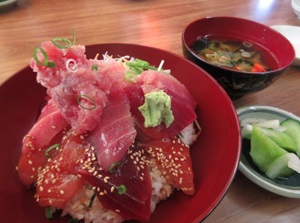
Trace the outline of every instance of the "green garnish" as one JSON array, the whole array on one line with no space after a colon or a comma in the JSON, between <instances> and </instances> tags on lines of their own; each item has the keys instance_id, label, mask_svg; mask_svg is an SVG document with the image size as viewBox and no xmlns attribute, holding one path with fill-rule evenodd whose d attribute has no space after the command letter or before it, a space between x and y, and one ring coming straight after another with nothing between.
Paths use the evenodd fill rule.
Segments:
<instances>
[{"instance_id":1,"label":"green garnish","mask_svg":"<svg viewBox=\"0 0 300 223\"><path fill-rule=\"evenodd\" d=\"M50 207L46 207L45 210L45 215L46 219L50 220L53 219L53 214L54 212L52 208Z\"/></svg>"},{"instance_id":2,"label":"green garnish","mask_svg":"<svg viewBox=\"0 0 300 223\"><path fill-rule=\"evenodd\" d=\"M73 41L70 40L66 38L54 38L52 41L53 44L57 47L61 49L67 49L71 47L75 44L76 40L76 36L75 31L76 30L72 29L73 35Z\"/></svg>"},{"instance_id":3,"label":"green garnish","mask_svg":"<svg viewBox=\"0 0 300 223\"><path fill-rule=\"evenodd\" d=\"M80 94L79 96L78 94L77 100L77 104L78 102L79 106L83 108L83 109L90 110L96 109L97 106L95 101L89 96L84 94ZM83 104L82 102L83 100L88 101L91 105L92 106L88 107L84 105Z\"/></svg>"},{"instance_id":4,"label":"green garnish","mask_svg":"<svg viewBox=\"0 0 300 223\"><path fill-rule=\"evenodd\" d=\"M96 192L94 192L93 195L92 195L88 205L89 208L91 208L93 204L94 200L96 196Z\"/></svg>"},{"instance_id":5,"label":"green garnish","mask_svg":"<svg viewBox=\"0 0 300 223\"><path fill-rule=\"evenodd\" d=\"M44 155L46 156L44 157L50 158L54 157L59 151L60 145L61 144L55 144L51 146L46 150ZM51 151L56 150L53 152Z\"/></svg>"},{"instance_id":6,"label":"green garnish","mask_svg":"<svg viewBox=\"0 0 300 223\"><path fill-rule=\"evenodd\" d=\"M128 69L125 75L125 79L128 81L134 82L137 76L146 70L154 70L161 71L165 73L170 73L170 70L163 70L162 67L163 63L164 65L164 60L162 60L159 66L160 67L151 66L149 62L141 60L142 59L136 59L132 61L125 62L125 64L128 68Z\"/></svg>"},{"instance_id":7,"label":"green garnish","mask_svg":"<svg viewBox=\"0 0 300 223\"><path fill-rule=\"evenodd\" d=\"M96 65L92 65L92 70L98 71L96 70L98 70L98 66Z\"/></svg>"},{"instance_id":8,"label":"green garnish","mask_svg":"<svg viewBox=\"0 0 300 223\"><path fill-rule=\"evenodd\" d=\"M79 220L75 218L70 219L67 223L75 223L79 222Z\"/></svg>"},{"instance_id":9,"label":"green garnish","mask_svg":"<svg viewBox=\"0 0 300 223\"><path fill-rule=\"evenodd\" d=\"M145 69L152 70L157 70L157 68L153 66L150 65L149 62L138 59L133 60L135 61L126 62L125 64L132 69L137 73L139 74L142 73Z\"/></svg>"},{"instance_id":10,"label":"green garnish","mask_svg":"<svg viewBox=\"0 0 300 223\"><path fill-rule=\"evenodd\" d=\"M93 187L91 185L87 185L87 189L92 190Z\"/></svg>"},{"instance_id":11,"label":"green garnish","mask_svg":"<svg viewBox=\"0 0 300 223\"><path fill-rule=\"evenodd\" d=\"M133 81L137 75L141 74L144 70L157 70L157 68L153 66L152 66L146 61L145 61L138 59L133 60L135 61L126 62L125 65L129 68L125 75L125 79L129 81Z\"/></svg>"},{"instance_id":12,"label":"green garnish","mask_svg":"<svg viewBox=\"0 0 300 223\"><path fill-rule=\"evenodd\" d=\"M42 66L46 66L52 68L56 66L57 65L53 62L51 62L50 63L49 58L47 54L42 48L38 47L34 49L34 53L33 56L38 65ZM42 62L39 60L38 55L37 55L39 51L41 52L44 58L44 62Z\"/></svg>"},{"instance_id":13,"label":"green garnish","mask_svg":"<svg viewBox=\"0 0 300 223\"><path fill-rule=\"evenodd\" d=\"M117 169L117 167L121 164L119 163L121 162L117 161L111 164L109 169L111 174L112 173Z\"/></svg>"},{"instance_id":14,"label":"green garnish","mask_svg":"<svg viewBox=\"0 0 300 223\"><path fill-rule=\"evenodd\" d=\"M122 184L123 185L120 185L116 187L117 191L117 193L121 195L125 193L127 190L126 186Z\"/></svg>"}]
</instances>

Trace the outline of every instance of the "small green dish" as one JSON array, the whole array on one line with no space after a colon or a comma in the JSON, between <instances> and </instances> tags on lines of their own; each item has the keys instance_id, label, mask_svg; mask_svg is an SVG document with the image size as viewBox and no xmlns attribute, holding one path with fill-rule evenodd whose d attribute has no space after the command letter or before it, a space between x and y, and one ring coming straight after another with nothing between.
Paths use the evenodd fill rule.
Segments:
<instances>
[{"instance_id":1,"label":"small green dish","mask_svg":"<svg viewBox=\"0 0 300 223\"><path fill-rule=\"evenodd\" d=\"M300 174L295 174L287 178L281 179L270 179L265 175L256 167L251 158L249 153L250 149L250 141L246 139L243 139L242 144L242 151L241 155L238 169L250 180L259 186L273 193L283 196L293 198L300 198ZM253 118L270 120L277 119L280 121L282 121L288 118L292 118L300 121L299 117L289 112L274 107L266 106L250 106L246 107L237 108L237 112L240 122L246 118Z\"/></svg>"}]
</instances>

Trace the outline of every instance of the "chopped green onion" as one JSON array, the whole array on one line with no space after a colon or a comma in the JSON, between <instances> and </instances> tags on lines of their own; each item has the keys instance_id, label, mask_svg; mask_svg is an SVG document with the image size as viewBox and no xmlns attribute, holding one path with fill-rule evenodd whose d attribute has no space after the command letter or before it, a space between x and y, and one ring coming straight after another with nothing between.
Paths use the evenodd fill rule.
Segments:
<instances>
[{"instance_id":1,"label":"chopped green onion","mask_svg":"<svg viewBox=\"0 0 300 223\"><path fill-rule=\"evenodd\" d=\"M87 189L92 190L93 187L91 185L87 185Z\"/></svg>"},{"instance_id":2,"label":"chopped green onion","mask_svg":"<svg viewBox=\"0 0 300 223\"><path fill-rule=\"evenodd\" d=\"M59 151L60 144L55 144L51 146L46 150L44 155L46 156L44 157L50 158L54 157ZM52 150L55 150L53 153Z\"/></svg>"},{"instance_id":3,"label":"chopped green onion","mask_svg":"<svg viewBox=\"0 0 300 223\"><path fill-rule=\"evenodd\" d=\"M137 76L137 74L132 72L129 72L129 71L125 73L125 80L129 81L130 82L134 82Z\"/></svg>"},{"instance_id":4,"label":"chopped green onion","mask_svg":"<svg viewBox=\"0 0 300 223\"><path fill-rule=\"evenodd\" d=\"M96 194L94 191L93 195L92 195L88 205L89 208L91 208L93 204L94 200L96 196Z\"/></svg>"},{"instance_id":5,"label":"chopped green onion","mask_svg":"<svg viewBox=\"0 0 300 223\"><path fill-rule=\"evenodd\" d=\"M84 94L80 94L79 96L78 94L77 100L77 104L78 102L79 106L83 108L83 109L90 110L96 109L97 106L96 103L91 97ZM85 107L87 106L83 105L82 100L84 99L88 101L92 104L90 107Z\"/></svg>"},{"instance_id":6,"label":"chopped green onion","mask_svg":"<svg viewBox=\"0 0 300 223\"><path fill-rule=\"evenodd\" d=\"M134 82L136 77L140 74L145 70L154 70L161 71L165 73L170 73L169 69L168 71L167 69L166 71L162 69L162 64L163 66L164 61L161 62L158 68L154 66L151 66L149 62L138 59L136 59L132 61L125 62L125 64L128 68L128 69L125 75L125 78L127 81Z\"/></svg>"},{"instance_id":7,"label":"chopped green onion","mask_svg":"<svg viewBox=\"0 0 300 223\"><path fill-rule=\"evenodd\" d=\"M75 223L79 222L79 220L75 218L70 219L67 223Z\"/></svg>"},{"instance_id":8,"label":"chopped green onion","mask_svg":"<svg viewBox=\"0 0 300 223\"><path fill-rule=\"evenodd\" d=\"M136 60L124 63L127 65L127 66L135 71L139 74L143 72L145 70L143 69L153 70L157 70L157 68L153 66L150 65L149 62L138 59L134 59Z\"/></svg>"},{"instance_id":9,"label":"chopped green onion","mask_svg":"<svg viewBox=\"0 0 300 223\"><path fill-rule=\"evenodd\" d=\"M43 66L47 66L51 68L55 67L57 65L53 62L51 62L50 63L49 58L47 54L42 48L38 47L34 49L34 53L33 56L38 65ZM41 52L44 58L44 62L41 62L38 57L38 55L37 55L39 51Z\"/></svg>"},{"instance_id":10,"label":"chopped green onion","mask_svg":"<svg viewBox=\"0 0 300 223\"><path fill-rule=\"evenodd\" d=\"M46 207L45 210L45 215L46 219L50 220L53 219L53 214L54 212L52 208L50 207Z\"/></svg>"},{"instance_id":11,"label":"chopped green onion","mask_svg":"<svg viewBox=\"0 0 300 223\"><path fill-rule=\"evenodd\" d=\"M123 185L120 185L116 187L117 191L117 193L121 195L125 193L127 191L126 186L122 184Z\"/></svg>"},{"instance_id":12,"label":"chopped green onion","mask_svg":"<svg viewBox=\"0 0 300 223\"><path fill-rule=\"evenodd\" d=\"M112 173L117 169L117 167L121 164L119 163L121 162L117 161L111 164L109 169L111 174Z\"/></svg>"},{"instance_id":13,"label":"chopped green onion","mask_svg":"<svg viewBox=\"0 0 300 223\"><path fill-rule=\"evenodd\" d=\"M67 49L71 47L75 44L76 40L76 36L75 31L76 30L72 29L73 35L73 39L72 43L69 39L63 38L54 38L52 41L53 44L57 47L61 49Z\"/></svg>"},{"instance_id":14,"label":"chopped green onion","mask_svg":"<svg viewBox=\"0 0 300 223\"><path fill-rule=\"evenodd\" d=\"M97 71L98 70L98 66L97 65L93 65L92 68L92 70L96 70Z\"/></svg>"}]
</instances>

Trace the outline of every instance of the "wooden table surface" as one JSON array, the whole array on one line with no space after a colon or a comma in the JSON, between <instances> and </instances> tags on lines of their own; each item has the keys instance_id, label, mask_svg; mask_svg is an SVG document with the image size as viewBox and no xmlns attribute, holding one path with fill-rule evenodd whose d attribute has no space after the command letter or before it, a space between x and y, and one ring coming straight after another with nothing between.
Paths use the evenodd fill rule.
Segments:
<instances>
[{"instance_id":1,"label":"wooden table surface","mask_svg":"<svg viewBox=\"0 0 300 223\"><path fill-rule=\"evenodd\" d=\"M18 5L11 10L0 13L0 85L16 72L27 65L33 53L33 49L42 42L57 37L71 37L71 29L76 28L77 42L86 45L90 44L118 42L127 43L135 43L164 49L182 55L181 42L181 33L184 27L190 22L201 17L212 16L235 16L253 20L269 25L295 25L300 26L300 22L292 11L290 0L224 0L220 1L204 0L183 0L179 1L167 0L90 0L75 1L67 0L62 1L56 0L47 1L29 0L19 0ZM225 197L216 208L203 222L207 223L216 222L300 222L300 200L278 196L261 188L246 178L238 171ZM275 106L292 112L300 116L300 68L292 66L279 80L265 90L233 101L236 107L253 104Z\"/></svg>"}]
</instances>

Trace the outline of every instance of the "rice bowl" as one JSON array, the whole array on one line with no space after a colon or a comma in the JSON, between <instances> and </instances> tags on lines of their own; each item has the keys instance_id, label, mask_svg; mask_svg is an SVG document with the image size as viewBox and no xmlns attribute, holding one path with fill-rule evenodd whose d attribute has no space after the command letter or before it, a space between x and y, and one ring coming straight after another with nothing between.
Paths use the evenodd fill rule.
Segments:
<instances>
[{"instance_id":1,"label":"rice bowl","mask_svg":"<svg viewBox=\"0 0 300 223\"><path fill-rule=\"evenodd\" d=\"M198 176L195 176L196 194L192 197L188 197L177 191L168 199L160 203L151 218L150 222L197 222L201 220L211 212L213 208L217 205L225 194L232 180L236 170L240 152L240 136L236 114L229 98L216 82L203 71L194 65L178 56L171 53L156 49L136 45L124 44L104 44L87 47L88 56L92 57L97 53L104 53L107 51L113 54L117 54L129 55L149 61L157 67L163 57L165 61L165 66L174 71L174 75L189 88L196 101L199 106L197 110L199 122L205 131L194 146L192 152L192 160L201 160L201 162L193 161L193 167ZM29 89L23 85L17 87L24 93L21 98L34 96L33 100L25 100L27 106L30 105L30 110L23 109L23 115L26 115L28 123L17 128L20 132L18 135L19 140L13 139L6 136L5 145L11 147L16 147L20 148L20 138L29 127L34 119L45 94L44 90L39 87L35 82L34 78L27 76L25 80L18 73L1 87L1 102L7 104L11 111L15 111L17 116L18 109L10 109L13 107L25 106L20 101L17 105L7 101L7 97L2 97L4 92L10 92L10 87L5 87L12 84L15 86L19 78L28 86L33 86ZM43 211L35 211L34 217L27 213L32 213L31 209L37 208L32 196L19 197L16 201L10 200L11 204L10 206L4 205L3 209L9 212L11 205L16 207L15 202L21 203L25 202L29 204L25 209L21 208L14 209L24 218L24 222L43 222L45 217ZM224 164L218 168L224 173L221 175L214 173L215 165L214 160L219 160L223 157L225 152L231 154L228 159L224 160ZM207 98L208 92L214 92L216 104L213 106ZM24 193L22 188L19 183L15 183L16 185L11 191L18 194ZM1 117L7 116L8 118L1 120L1 124L6 124L6 120L10 120L11 115L14 116L14 113L8 115L7 111L3 110ZM15 166L20 152L16 149L16 154L12 165L4 161L3 164L9 166ZM7 183L17 182L16 174L7 177ZM23 70L19 73L32 73L28 67ZM220 105L223 109L222 114L217 110ZM208 150L212 145L217 151ZM189 76L185 75L183 70L188 70ZM219 127L220 120L224 123L222 128ZM7 189L7 184L3 183L2 187ZM217 149L221 147L230 148L229 150L223 149ZM187 213L183 213L178 211L184 209ZM196 209L190 209L191 206L199 207ZM64 223L64 219L55 221ZM199 93L199 84L201 87L201 93ZM213 139L219 137L219 142ZM2 219L8 219L5 214ZM17 140L19 147L14 144ZM4 157L10 155L4 153ZM172 212L172 216L166 213Z\"/></svg>"}]
</instances>

